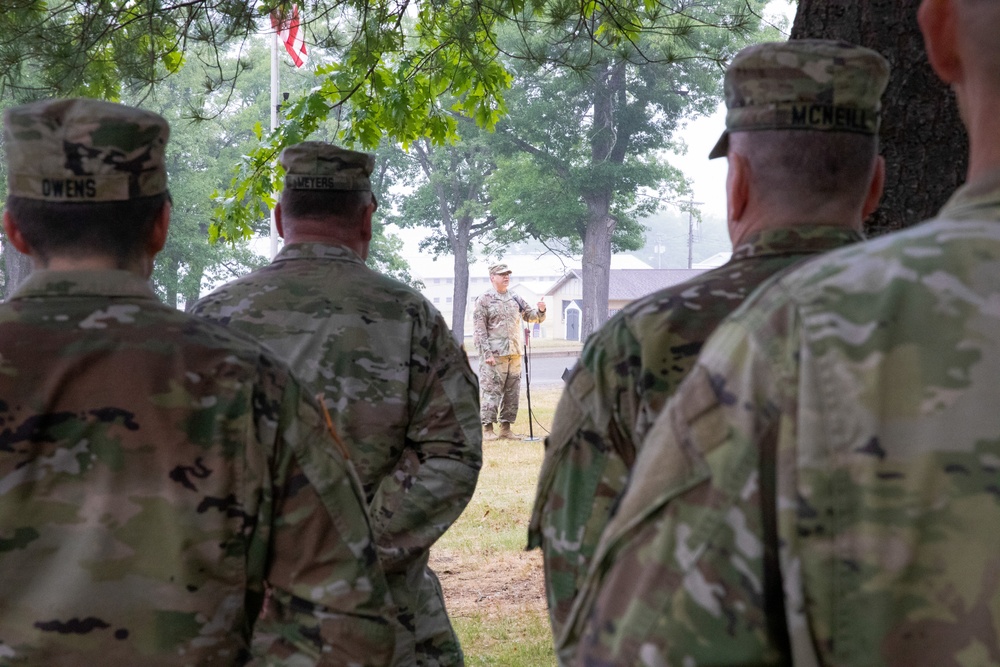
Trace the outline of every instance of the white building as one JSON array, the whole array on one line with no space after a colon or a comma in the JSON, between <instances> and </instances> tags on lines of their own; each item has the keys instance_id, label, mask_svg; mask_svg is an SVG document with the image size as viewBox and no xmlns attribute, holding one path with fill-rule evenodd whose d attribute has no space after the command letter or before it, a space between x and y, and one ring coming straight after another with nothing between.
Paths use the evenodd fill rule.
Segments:
<instances>
[{"instance_id":1,"label":"white building","mask_svg":"<svg viewBox=\"0 0 1000 667\"><path fill-rule=\"evenodd\" d=\"M608 316L614 315L626 305L653 292L685 282L704 272L706 269L646 269L642 270L613 268L609 273L609 293ZM554 285L546 295L546 302L552 304L553 312L549 317L559 313L563 332L554 336L570 340L580 340L580 328L582 321L582 284L581 273L575 270L570 272Z\"/></svg>"},{"instance_id":2,"label":"white building","mask_svg":"<svg viewBox=\"0 0 1000 667\"><path fill-rule=\"evenodd\" d=\"M469 282L465 322L465 334L468 339L472 334L472 312L475 299L491 287L488 268L491 264L505 262L512 271L510 289L533 306L539 301L545 301L549 314L544 323L535 326L534 337L566 339L565 319L556 315L562 311L561 304L546 296L555 285L574 271L579 274L582 265L579 257L567 258L548 253L525 255L507 255L500 259L481 259L470 265ZM454 284L454 258L450 256L433 257L429 255L406 256L411 275L424 283L423 293L440 311L450 326L452 320ZM611 269L652 270L649 265L631 255L612 255Z\"/></svg>"}]
</instances>

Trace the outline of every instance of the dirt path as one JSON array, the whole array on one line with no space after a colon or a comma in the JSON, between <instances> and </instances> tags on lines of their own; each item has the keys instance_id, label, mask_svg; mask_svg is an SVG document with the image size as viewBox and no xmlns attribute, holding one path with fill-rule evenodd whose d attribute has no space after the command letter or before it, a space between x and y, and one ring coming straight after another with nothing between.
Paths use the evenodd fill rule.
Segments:
<instances>
[{"instance_id":1,"label":"dirt path","mask_svg":"<svg viewBox=\"0 0 1000 667\"><path fill-rule=\"evenodd\" d=\"M527 609L544 612L546 608L544 590L541 552L537 550L530 552L509 552L494 554L488 558L474 557L457 551L434 549L431 554L430 565L439 577L444 593L449 615L468 615L474 612L490 615L503 616L520 612Z\"/></svg>"}]
</instances>

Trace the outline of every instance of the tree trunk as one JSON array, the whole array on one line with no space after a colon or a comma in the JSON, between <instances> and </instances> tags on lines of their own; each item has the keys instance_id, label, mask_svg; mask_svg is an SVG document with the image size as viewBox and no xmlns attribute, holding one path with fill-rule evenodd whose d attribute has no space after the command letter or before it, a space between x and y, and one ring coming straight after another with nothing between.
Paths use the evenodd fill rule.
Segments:
<instances>
[{"instance_id":1,"label":"tree trunk","mask_svg":"<svg viewBox=\"0 0 1000 667\"><path fill-rule=\"evenodd\" d=\"M5 299L9 299L17 287L32 272L32 264L30 258L14 249L5 235L2 242L2 250L5 260L4 293Z\"/></svg>"},{"instance_id":2,"label":"tree trunk","mask_svg":"<svg viewBox=\"0 0 1000 667\"><path fill-rule=\"evenodd\" d=\"M880 134L881 152L886 161L886 187L881 206L866 223L867 234L875 235L910 226L934 215L964 179L967 167L967 139L952 92L936 78L928 63L916 17L919 0L800 0L791 35L794 40L809 37L847 40L879 51L891 64L891 76L883 101L883 116Z\"/></svg>"},{"instance_id":3,"label":"tree trunk","mask_svg":"<svg viewBox=\"0 0 1000 667\"><path fill-rule=\"evenodd\" d=\"M189 312L197 301L200 296L200 285L205 269L204 265L198 264L191 264L189 267L187 287L181 290L181 296L184 301L184 306L185 312Z\"/></svg>"},{"instance_id":4,"label":"tree trunk","mask_svg":"<svg viewBox=\"0 0 1000 667\"><path fill-rule=\"evenodd\" d=\"M583 242L582 271L582 310L581 341L585 339L604 324L608 317L610 267L611 255L611 240L616 221L608 213L610 198L610 191L607 197L585 197L590 214Z\"/></svg>"},{"instance_id":5,"label":"tree trunk","mask_svg":"<svg viewBox=\"0 0 1000 667\"><path fill-rule=\"evenodd\" d=\"M173 257L166 260L167 268L164 287L165 291L165 303L173 308L177 307L178 286L179 278L178 274L179 270L179 261Z\"/></svg>"},{"instance_id":6,"label":"tree trunk","mask_svg":"<svg viewBox=\"0 0 1000 667\"><path fill-rule=\"evenodd\" d=\"M468 232L473 222L464 216L457 221L456 242L452 248L454 259L454 277L452 324L452 334L460 346L464 343L464 325L468 299L469 275L469 243Z\"/></svg>"},{"instance_id":7,"label":"tree trunk","mask_svg":"<svg viewBox=\"0 0 1000 667\"><path fill-rule=\"evenodd\" d=\"M582 340L601 327L608 317L611 246L616 220L610 213L614 187L596 178L592 180L591 189L581 194L589 213L583 239L582 274L582 312L581 335ZM596 172L614 156L624 158L626 139L619 140L615 120L615 96L625 86L625 63L611 63L594 80L593 127L591 131L591 166Z\"/></svg>"}]
</instances>

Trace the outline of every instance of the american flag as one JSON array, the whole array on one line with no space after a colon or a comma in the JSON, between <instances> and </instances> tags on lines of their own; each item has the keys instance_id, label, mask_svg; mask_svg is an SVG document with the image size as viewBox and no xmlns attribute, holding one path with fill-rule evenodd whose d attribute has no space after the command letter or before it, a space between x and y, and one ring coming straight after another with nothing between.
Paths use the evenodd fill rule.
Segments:
<instances>
[{"instance_id":1,"label":"american flag","mask_svg":"<svg viewBox=\"0 0 1000 667\"><path fill-rule=\"evenodd\" d=\"M299 10L297 5L293 5L291 15L287 16L280 14L277 9L270 14L272 28L276 29L278 37L285 46L296 67L300 67L304 64L307 54L303 31L300 22Z\"/></svg>"}]
</instances>

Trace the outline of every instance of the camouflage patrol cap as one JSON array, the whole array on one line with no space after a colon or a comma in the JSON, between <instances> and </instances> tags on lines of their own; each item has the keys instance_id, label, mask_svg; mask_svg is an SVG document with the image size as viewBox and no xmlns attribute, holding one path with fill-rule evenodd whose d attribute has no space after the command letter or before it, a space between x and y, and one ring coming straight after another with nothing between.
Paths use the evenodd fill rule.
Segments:
<instances>
[{"instance_id":1,"label":"camouflage patrol cap","mask_svg":"<svg viewBox=\"0 0 1000 667\"><path fill-rule=\"evenodd\" d=\"M754 45L743 50L735 56L725 74L724 93L727 107L726 130L709 155L711 159L727 155L729 132L761 130L809 130L877 134L880 120L880 98L888 82L889 62L875 51L842 41L803 39Z\"/></svg>"},{"instance_id":2,"label":"camouflage patrol cap","mask_svg":"<svg viewBox=\"0 0 1000 667\"><path fill-rule=\"evenodd\" d=\"M46 201L74 203L121 201L160 194L168 190L164 154L169 135L169 126L166 120L157 114L141 109L94 99L73 98L45 100L9 108L3 118L8 171L8 191L11 195Z\"/></svg>"},{"instance_id":3,"label":"camouflage patrol cap","mask_svg":"<svg viewBox=\"0 0 1000 667\"><path fill-rule=\"evenodd\" d=\"M285 171L285 187L291 189L310 190L371 191L371 186L369 177L374 168L376 158L373 154L348 150L326 142L308 141L286 147L278 159Z\"/></svg>"},{"instance_id":4,"label":"camouflage patrol cap","mask_svg":"<svg viewBox=\"0 0 1000 667\"><path fill-rule=\"evenodd\" d=\"M499 263L490 266L489 271L490 275L494 275L507 274L512 273L507 264L503 263Z\"/></svg>"}]
</instances>

